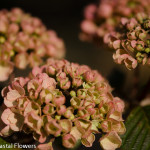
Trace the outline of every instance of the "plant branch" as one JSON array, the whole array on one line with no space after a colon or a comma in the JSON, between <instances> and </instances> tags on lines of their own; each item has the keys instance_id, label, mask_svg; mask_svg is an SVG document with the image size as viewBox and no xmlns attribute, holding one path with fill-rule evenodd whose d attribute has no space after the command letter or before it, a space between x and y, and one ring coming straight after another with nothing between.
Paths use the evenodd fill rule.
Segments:
<instances>
[{"instance_id":1,"label":"plant branch","mask_svg":"<svg viewBox=\"0 0 150 150\"><path fill-rule=\"evenodd\" d=\"M139 101L143 100L147 95L149 91L150 87L150 79L149 77L148 81L142 91L138 98L137 97L138 101Z\"/></svg>"},{"instance_id":2,"label":"plant branch","mask_svg":"<svg viewBox=\"0 0 150 150\"><path fill-rule=\"evenodd\" d=\"M137 67L134 71L133 82L133 87L131 91L131 98L134 102L136 100L139 89L139 71L140 69L138 65Z\"/></svg>"}]
</instances>

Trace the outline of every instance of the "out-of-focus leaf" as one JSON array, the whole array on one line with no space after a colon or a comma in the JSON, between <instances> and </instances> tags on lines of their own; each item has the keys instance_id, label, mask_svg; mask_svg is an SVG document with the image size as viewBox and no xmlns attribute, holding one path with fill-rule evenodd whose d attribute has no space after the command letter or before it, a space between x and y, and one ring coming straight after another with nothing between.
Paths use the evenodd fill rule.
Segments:
<instances>
[{"instance_id":1,"label":"out-of-focus leaf","mask_svg":"<svg viewBox=\"0 0 150 150\"><path fill-rule=\"evenodd\" d=\"M0 149L3 150L9 149L12 150L22 150L19 148L10 148L12 147L11 144L12 143L7 142L3 139L0 137ZM8 147L6 147L7 144ZM10 147L9 148L9 146L10 146Z\"/></svg>"},{"instance_id":2,"label":"out-of-focus leaf","mask_svg":"<svg viewBox=\"0 0 150 150\"><path fill-rule=\"evenodd\" d=\"M128 117L125 123L127 131L126 132L122 137L122 145L121 149L124 150L150 150L150 106L146 106L144 107L138 107L133 110Z\"/></svg>"}]
</instances>

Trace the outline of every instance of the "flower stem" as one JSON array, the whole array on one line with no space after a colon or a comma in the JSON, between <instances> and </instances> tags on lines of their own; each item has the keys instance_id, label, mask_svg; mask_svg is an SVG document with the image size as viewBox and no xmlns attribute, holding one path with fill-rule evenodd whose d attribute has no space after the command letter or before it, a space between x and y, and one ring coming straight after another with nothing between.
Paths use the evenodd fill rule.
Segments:
<instances>
[{"instance_id":1,"label":"flower stem","mask_svg":"<svg viewBox=\"0 0 150 150\"><path fill-rule=\"evenodd\" d=\"M137 101L140 101L144 99L147 95L149 91L150 87L150 78L149 78L141 93L140 94L137 99L139 100Z\"/></svg>"},{"instance_id":2,"label":"flower stem","mask_svg":"<svg viewBox=\"0 0 150 150\"><path fill-rule=\"evenodd\" d=\"M133 87L131 93L131 100L132 98L134 102L137 98L137 95L139 91L139 71L140 69L138 65L137 67L134 71L133 82Z\"/></svg>"}]
</instances>

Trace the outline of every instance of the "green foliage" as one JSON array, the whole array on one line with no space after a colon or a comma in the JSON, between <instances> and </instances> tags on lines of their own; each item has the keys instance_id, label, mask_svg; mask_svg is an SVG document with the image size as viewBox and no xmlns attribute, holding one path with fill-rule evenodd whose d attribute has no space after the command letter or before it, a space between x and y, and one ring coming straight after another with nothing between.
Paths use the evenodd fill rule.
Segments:
<instances>
[{"instance_id":1,"label":"green foliage","mask_svg":"<svg viewBox=\"0 0 150 150\"><path fill-rule=\"evenodd\" d=\"M10 144L1 138L0 139L0 145L8 144Z\"/></svg>"},{"instance_id":2,"label":"green foliage","mask_svg":"<svg viewBox=\"0 0 150 150\"><path fill-rule=\"evenodd\" d=\"M128 117L125 123L126 129L127 129L126 133L122 136L122 145L121 149L124 150L150 150L150 106L147 106L143 107L138 107L133 110Z\"/></svg>"},{"instance_id":3,"label":"green foliage","mask_svg":"<svg viewBox=\"0 0 150 150\"><path fill-rule=\"evenodd\" d=\"M0 149L3 150L9 149L12 150L22 150L18 148L1 148L3 144L4 145L6 146L7 145L11 145L11 143L7 142L3 139L0 137Z\"/></svg>"}]
</instances>

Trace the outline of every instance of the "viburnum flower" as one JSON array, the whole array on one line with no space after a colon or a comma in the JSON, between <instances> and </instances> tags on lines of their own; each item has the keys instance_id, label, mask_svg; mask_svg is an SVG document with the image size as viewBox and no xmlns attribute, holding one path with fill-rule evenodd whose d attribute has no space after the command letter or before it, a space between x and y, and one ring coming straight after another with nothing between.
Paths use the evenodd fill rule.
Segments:
<instances>
[{"instance_id":1,"label":"viburnum flower","mask_svg":"<svg viewBox=\"0 0 150 150\"><path fill-rule=\"evenodd\" d=\"M34 139L41 143L36 149L52 149L52 141L56 138L60 136L62 137L62 143L65 148L73 148L79 139L85 147L91 147L95 139L95 134L98 133L102 134L102 138L100 140L101 147L105 150L114 150L121 146L121 139L119 135L124 134L125 128L122 117L122 113L124 109L124 103L119 97L114 97L111 93L112 89L104 78L95 70L91 70L88 66L71 63L66 60L57 60L50 58L44 66L32 68L33 69L28 78L15 78L13 82L2 90L2 94L6 108L3 112L1 118L6 127L1 130L1 135L6 136L16 131L23 131L27 133L33 133ZM50 142L46 142L50 137Z\"/></svg>"},{"instance_id":2,"label":"viburnum flower","mask_svg":"<svg viewBox=\"0 0 150 150\"><path fill-rule=\"evenodd\" d=\"M119 64L125 64L125 65L128 69L132 69L136 68L138 64L147 65L149 65L150 63L150 33L149 35L150 27L150 17L144 13L139 13L133 18L129 19L126 18L122 18L120 23L119 25L114 32L111 33L106 35L105 37L105 41L111 48L115 50L115 52L113 55L113 59Z\"/></svg>"},{"instance_id":3,"label":"viburnum flower","mask_svg":"<svg viewBox=\"0 0 150 150\"><path fill-rule=\"evenodd\" d=\"M121 17L125 17L129 18L133 17L136 13L141 12L145 12L149 13L150 11L150 6L149 8L150 2L150 0L99 0L101 1L97 4L91 4L86 7L84 11L84 19L81 23L81 27L82 33L80 33L80 39L84 41L94 41L98 38L102 39L105 35L105 34L111 32L109 31L113 31L116 26L120 21Z\"/></svg>"},{"instance_id":4,"label":"viburnum flower","mask_svg":"<svg viewBox=\"0 0 150 150\"><path fill-rule=\"evenodd\" d=\"M16 67L20 69L25 69L29 64L31 68L32 67L37 66L42 63L42 58L53 57L53 58L57 58L59 59L64 57L65 51L64 44L62 40L56 35L55 31L51 30L47 30L46 28L39 18L33 17L29 14L25 13L20 9L19 8L15 8L10 11L4 10L0 10L0 73L1 71L0 77L0 81L4 81L8 79L9 76L12 72L14 67Z\"/></svg>"}]
</instances>

